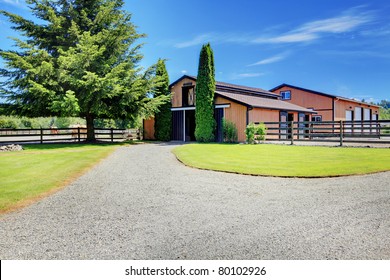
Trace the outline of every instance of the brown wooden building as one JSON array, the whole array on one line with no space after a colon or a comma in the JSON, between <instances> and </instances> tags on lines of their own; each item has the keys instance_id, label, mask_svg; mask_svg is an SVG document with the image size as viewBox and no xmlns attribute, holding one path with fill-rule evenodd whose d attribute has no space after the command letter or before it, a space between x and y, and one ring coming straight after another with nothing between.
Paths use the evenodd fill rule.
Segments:
<instances>
[{"instance_id":1,"label":"brown wooden building","mask_svg":"<svg viewBox=\"0 0 390 280\"><path fill-rule=\"evenodd\" d=\"M281 100L307 108L313 109L318 114L312 116L312 121L374 121L379 119L379 106L359 101L325 93L299 87L287 84L282 84L270 90L270 91L280 96Z\"/></svg>"},{"instance_id":2,"label":"brown wooden building","mask_svg":"<svg viewBox=\"0 0 390 280\"><path fill-rule=\"evenodd\" d=\"M307 108L281 100L279 94L258 88L254 88L236 85L220 82L216 82L215 100L215 117L217 125L216 132L216 141L220 143L223 139L222 128L222 118L231 121L236 125L238 132L238 142L245 142L245 127L251 122L307 121L311 119L312 115L316 113L315 110ZM172 94L172 140L183 141L195 141L195 114L196 98L195 93L196 77L185 75L171 84L169 88ZM144 121L144 136L148 139L153 139L152 135L153 119Z\"/></svg>"}]
</instances>

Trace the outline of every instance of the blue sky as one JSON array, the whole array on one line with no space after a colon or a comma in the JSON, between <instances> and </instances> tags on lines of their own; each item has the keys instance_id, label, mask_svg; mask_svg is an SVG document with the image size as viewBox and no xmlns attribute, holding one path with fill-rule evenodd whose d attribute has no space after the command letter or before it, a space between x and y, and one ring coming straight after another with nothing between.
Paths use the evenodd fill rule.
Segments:
<instances>
[{"instance_id":1,"label":"blue sky","mask_svg":"<svg viewBox=\"0 0 390 280\"><path fill-rule=\"evenodd\" d=\"M185 1L173 0L127 0L124 8L133 14L133 21L138 27L139 32L145 33L149 36L141 42L146 43L142 49L144 56L142 64L146 67L156 62L158 58L167 58L167 68L172 82L184 74L197 75L199 51L203 43L210 42L214 51L217 80L237 84L270 89L282 83L288 83L294 85L341 96L378 102L382 99L390 100L390 2L386 1L318 0L274 1L246 0L237 1L227 0L221 1L189 0ZM30 17L23 0L0 0L1 8ZM11 48L12 42L5 37L14 35L5 18L0 18L1 35L0 48L5 49Z\"/></svg>"}]
</instances>

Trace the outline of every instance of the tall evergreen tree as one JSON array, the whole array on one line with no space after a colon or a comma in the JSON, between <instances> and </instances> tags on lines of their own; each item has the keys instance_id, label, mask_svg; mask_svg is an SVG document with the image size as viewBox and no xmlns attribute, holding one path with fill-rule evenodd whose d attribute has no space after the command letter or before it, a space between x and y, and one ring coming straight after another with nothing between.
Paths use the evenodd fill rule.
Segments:
<instances>
[{"instance_id":1,"label":"tall evergreen tree","mask_svg":"<svg viewBox=\"0 0 390 280\"><path fill-rule=\"evenodd\" d=\"M215 132L216 123L214 117L214 95L216 87L215 84L215 72L213 52L209 43L202 46L200 54L196 87L196 105L195 118L196 122L195 133L196 140L200 142L211 142L215 140L214 132Z\"/></svg>"},{"instance_id":2,"label":"tall evergreen tree","mask_svg":"<svg viewBox=\"0 0 390 280\"><path fill-rule=\"evenodd\" d=\"M14 39L18 50L0 51L0 55L5 61L5 69L0 69L0 75L7 78L0 85L0 96L7 100L7 113L25 116L79 116L86 119L87 127L87 140L95 141L93 123L95 118L131 119L140 114L151 114L166 98L150 98L150 93L155 86L155 65L144 71L138 66L143 56L139 53L140 45L135 42L145 35L138 34L131 20L131 15L123 10L123 0L60 0L56 1L40 0L26 0L32 12L40 21L35 22L5 11L1 11L14 25L13 29L19 31L26 40Z\"/></svg>"},{"instance_id":3,"label":"tall evergreen tree","mask_svg":"<svg viewBox=\"0 0 390 280\"><path fill-rule=\"evenodd\" d=\"M171 129L172 124L171 123L172 119L171 106L171 102L167 102L159 107L159 111L155 115L155 126L154 124L155 132L155 139L162 141L169 141L171 138ZM169 78L167 70L166 71L165 60L159 59L158 63L157 61L156 77L158 80L158 84L155 90L155 97L162 96L170 96L169 87Z\"/></svg>"}]
</instances>

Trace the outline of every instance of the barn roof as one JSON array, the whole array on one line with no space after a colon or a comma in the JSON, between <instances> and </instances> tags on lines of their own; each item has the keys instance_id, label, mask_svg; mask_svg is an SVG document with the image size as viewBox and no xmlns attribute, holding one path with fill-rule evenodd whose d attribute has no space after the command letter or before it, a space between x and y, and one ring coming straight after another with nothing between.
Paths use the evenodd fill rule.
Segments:
<instances>
[{"instance_id":1,"label":"barn roof","mask_svg":"<svg viewBox=\"0 0 390 280\"><path fill-rule=\"evenodd\" d=\"M274 92L284 87L287 87L299 90L308 92L314 94L328 97L351 102L368 105L371 106L380 108L378 107L380 106L373 104L371 104L366 102L362 102L362 101L349 98L347 98L340 96L326 93L313 90L296 86L289 84L284 83L280 85L271 89L271 90L269 91Z\"/></svg>"},{"instance_id":2,"label":"barn roof","mask_svg":"<svg viewBox=\"0 0 390 280\"><path fill-rule=\"evenodd\" d=\"M239 85L228 83L217 81L216 82L216 91L220 91L245 94L250 95L259 95L264 97L276 99L279 98L279 95L275 93L259 88L250 87ZM183 75L183 76L174 82L169 86L170 88L177 83L186 78L195 81L197 80L197 77L189 75Z\"/></svg>"},{"instance_id":3,"label":"barn roof","mask_svg":"<svg viewBox=\"0 0 390 280\"><path fill-rule=\"evenodd\" d=\"M220 91L216 90L216 94L231 101L239 103L245 106L256 108L262 108L278 110L300 112L317 113L311 109L309 109L287 102L277 99L266 98L259 96L240 94L228 92Z\"/></svg>"}]
</instances>

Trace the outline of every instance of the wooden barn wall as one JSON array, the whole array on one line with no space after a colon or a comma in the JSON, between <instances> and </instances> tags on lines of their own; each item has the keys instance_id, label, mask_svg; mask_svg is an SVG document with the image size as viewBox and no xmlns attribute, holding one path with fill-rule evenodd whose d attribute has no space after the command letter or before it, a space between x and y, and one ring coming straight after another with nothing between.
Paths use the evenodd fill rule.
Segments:
<instances>
[{"instance_id":1,"label":"wooden barn wall","mask_svg":"<svg viewBox=\"0 0 390 280\"><path fill-rule=\"evenodd\" d=\"M151 119L144 120L143 123L143 138L146 140L155 140L154 132L155 132L154 126L155 120L154 122L154 118L149 118Z\"/></svg>"},{"instance_id":2,"label":"wooden barn wall","mask_svg":"<svg viewBox=\"0 0 390 280\"><path fill-rule=\"evenodd\" d=\"M246 139L245 135L246 121L246 106L236 103L222 97L218 96L215 100L215 105L222 104L230 104L230 108L224 108L224 118L227 120L232 121L236 125L238 133L238 141L243 143Z\"/></svg>"},{"instance_id":3,"label":"wooden barn wall","mask_svg":"<svg viewBox=\"0 0 390 280\"><path fill-rule=\"evenodd\" d=\"M355 102L353 102L345 100L336 100L335 103L335 121L345 120L346 118L346 111L350 110L351 111L355 111L355 107L366 108L371 109L371 115L374 114L379 114L379 109L377 106L373 106Z\"/></svg>"},{"instance_id":4,"label":"wooden barn wall","mask_svg":"<svg viewBox=\"0 0 390 280\"><path fill-rule=\"evenodd\" d=\"M287 102L298 105L305 108L314 108L318 113L318 115L321 115L323 121L333 121L333 98L316 94L301 90L285 86L275 91L279 96L281 91L285 91L290 90L291 92L291 100L284 100Z\"/></svg>"},{"instance_id":5,"label":"wooden barn wall","mask_svg":"<svg viewBox=\"0 0 390 280\"><path fill-rule=\"evenodd\" d=\"M249 122L279 122L279 110L274 110L258 108L255 108L250 111L249 112Z\"/></svg>"},{"instance_id":6,"label":"wooden barn wall","mask_svg":"<svg viewBox=\"0 0 390 280\"><path fill-rule=\"evenodd\" d=\"M182 107L182 89L183 85L187 83L191 83L194 85L197 83L193 80L188 78L185 78L176 84L171 87L172 99L172 107Z\"/></svg>"}]
</instances>

